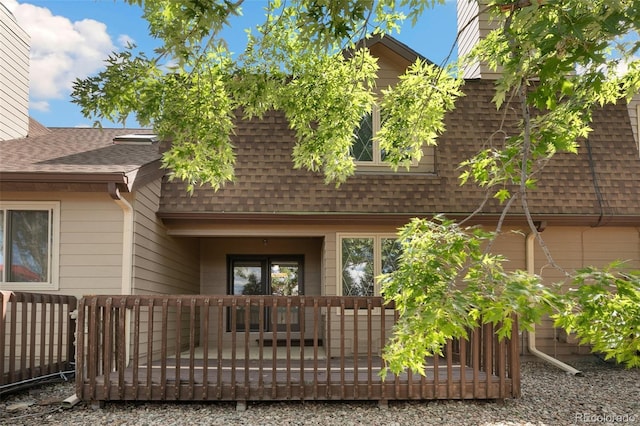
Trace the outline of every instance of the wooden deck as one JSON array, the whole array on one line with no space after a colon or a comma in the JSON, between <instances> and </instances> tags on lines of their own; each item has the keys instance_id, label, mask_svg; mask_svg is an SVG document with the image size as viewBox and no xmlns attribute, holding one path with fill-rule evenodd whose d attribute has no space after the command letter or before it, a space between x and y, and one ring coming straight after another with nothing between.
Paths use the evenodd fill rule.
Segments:
<instances>
[{"instance_id":1,"label":"wooden deck","mask_svg":"<svg viewBox=\"0 0 640 426\"><path fill-rule=\"evenodd\" d=\"M398 400L420 399L424 400L441 399L502 399L506 397L500 390L513 386L509 377L502 384L499 376L487 377L486 373L458 365L427 366L425 376L405 373L398 376L389 374L383 382L378 373L382 365L381 358L373 359L371 367L363 357L356 368L353 359L338 360L334 359L320 365L310 365L296 361L279 360L275 367L253 359L246 364L236 365L230 360L224 360L219 364L208 366L201 360L192 364L187 360L182 360L180 366L172 365L162 366L159 361L150 367L138 366L135 381L133 368L126 369L122 377L128 386L119 386L121 379L119 372L97 377L93 384L83 384L83 394L93 395L95 400L105 401L132 400L178 401L183 400L224 401L277 400Z\"/></svg>"},{"instance_id":2,"label":"wooden deck","mask_svg":"<svg viewBox=\"0 0 640 426\"><path fill-rule=\"evenodd\" d=\"M379 298L335 297L197 296L96 296L81 299L79 307L79 332L76 391L81 399L94 402L127 400L173 401L342 400L475 399L505 399L519 396L520 390L517 341L498 341L491 326L471 331L469 339L449 342L442 356L425 360L425 376L408 372L396 376L389 373L383 381L379 374L383 365L378 342L385 342L395 318L394 311ZM256 317L257 330L236 331L239 315L243 324L250 324ZM288 318L285 326L280 328L282 318Z\"/></svg>"}]
</instances>

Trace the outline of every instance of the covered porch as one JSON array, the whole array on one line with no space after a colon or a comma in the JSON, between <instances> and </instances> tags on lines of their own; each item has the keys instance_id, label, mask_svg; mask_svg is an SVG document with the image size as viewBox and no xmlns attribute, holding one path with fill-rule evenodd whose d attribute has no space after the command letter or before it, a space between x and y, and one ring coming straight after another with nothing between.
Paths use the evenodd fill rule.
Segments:
<instances>
[{"instance_id":1,"label":"covered porch","mask_svg":"<svg viewBox=\"0 0 640 426\"><path fill-rule=\"evenodd\" d=\"M398 313L379 297L277 296L204 296L200 295L160 296L88 296L79 301L76 392L80 399L93 402L134 400L149 401L213 401L316 400L376 400L383 404L390 400L423 399L506 399L520 396L518 339L498 341L491 325L471 331L468 340L451 341L447 344L443 355L425 359L425 376L407 370L399 375L380 376L382 365L381 352Z\"/></svg>"}]
</instances>

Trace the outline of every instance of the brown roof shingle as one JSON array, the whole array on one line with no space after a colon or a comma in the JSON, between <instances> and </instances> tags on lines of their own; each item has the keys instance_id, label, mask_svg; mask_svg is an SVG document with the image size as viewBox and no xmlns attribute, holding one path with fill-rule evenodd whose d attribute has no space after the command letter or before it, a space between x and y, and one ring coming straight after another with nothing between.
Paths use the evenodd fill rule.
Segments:
<instances>
[{"instance_id":1,"label":"brown roof shingle","mask_svg":"<svg viewBox=\"0 0 640 426\"><path fill-rule=\"evenodd\" d=\"M0 142L0 189L4 191L17 190L87 190L83 183L95 185L88 190L104 190L99 184L110 182L119 184L120 190L130 190L135 180L141 176L148 178L161 176L160 163L161 154L158 149L158 144L146 145L121 145L113 143L113 137L132 133L151 134L150 130L142 129L52 128L47 128L34 121L30 121L30 133L28 137Z\"/></svg>"},{"instance_id":2,"label":"brown roof shingle","mask_svg":"<svg viewBox=\"0 0 640 426\"><path fill-rule=\"evenodd\" d=\"M0 173L8 172L89 173L104 173L119 172L126 173L161 158L156 145L115 145L112 140L115 136L133 133L149 134L153 131L138 129L108 129L86 128L50 128L48 132L41 132L38 136L9 140L0 142Z\"/></svg>"},{"instance_id":3,"label":"brown roof shingle","mask_svg":"<svg viewBox=\"0 0 640 426\"><path fill-rule=\"evenodd\" d=\"M494 93L493 81L468 80L464 88L466 95L457 101L455 110L446 116L447 131L439 138L436 154L437 174L357 174L338 188L324 184L321 175L302 170L294 170L290 158L295 138L282 114L274 111L261 120L239 121L233 141L237 153L236 180L214 193L207 185L188 195L182 182L164 182L159 215L167 218L191 215L198 217L247 214L273 216L315 214L336 215L357 214L380 215L429 215L437 213L465 215L475 210L484 198L484 192L471 184L459 186L459 163L473 155L499 126L502 115L490 101ZM536 215L605 217L620 216L640 218L640 159L634 140L626 105L608 106L594 113L593 132L589 135L590 155L586 143L582 143L578 154L557 154L549 163L538 183L538 188L528 194L530 210ZM503 209L495 200L489 200L482 213L495 216ZM522 212L517 205L512 212Z\"/></svg>"}]
</instances>

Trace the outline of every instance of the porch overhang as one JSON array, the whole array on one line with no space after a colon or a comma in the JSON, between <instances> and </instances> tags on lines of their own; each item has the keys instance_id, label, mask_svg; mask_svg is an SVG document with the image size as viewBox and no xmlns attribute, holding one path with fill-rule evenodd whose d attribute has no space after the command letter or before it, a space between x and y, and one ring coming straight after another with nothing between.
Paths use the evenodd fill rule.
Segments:
<instances>
[{"instance_id":1,"label":"porch overhang","mask_svg":"<svg viewBox=\"0 0 640 426\"><path fill-rule=\"evenodd\" d=\"M263 226L280 225L383 225L399 227L407 223L414 217L430 218L436 217L436 213L413 213L399 214L377 213L267 213L189 212L160 212L156 214L168 228L175 228L217 226L223 225L227 226L240 225L249 223ZM590 227L611 226L640 226L640 216L603 216L591 214L584 215L568 214L533 214L533 219L536 224L544 224L548 226L586 226ZM465 220L465 225L480 225L489 226L498 224L501 216L497 214L478 214L466 220L470 215L466 213L450 213L444 215L450 219L461 221ZM505 217L502 225L521 226L528 224L524 214L516 214Z\"/></svg>"}]
</instances>

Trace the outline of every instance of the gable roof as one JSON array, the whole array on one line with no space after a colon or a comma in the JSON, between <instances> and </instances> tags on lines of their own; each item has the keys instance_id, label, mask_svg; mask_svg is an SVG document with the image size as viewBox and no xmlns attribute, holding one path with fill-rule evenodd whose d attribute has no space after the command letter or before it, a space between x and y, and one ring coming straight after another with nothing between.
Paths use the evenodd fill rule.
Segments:
<instances>
[{"instance_id":1,"label":"gable roof","mask_svg":"<svg viewBox=\"0 0 640 426\"><path fill-rule=\"evenodd\" d=\"M363 39L356 43L356 49L366 47L370 49L377 45L381 45L386 47L402 58L410 63L414 63L418 59L431 63L431 61L410 47L389 35L379 34L375 34L368 38Z\"/></svg>"},{"instance_id":2,"label":"gable roof","mask_svg":"<svg viewBox=\"0 0 640 426\"><path fill-rule=\"evenodd\" d=\"M468 80L464 88L466 95L456 102L456 109L445 117L446 131L439 138L436 154L436 174L383 173L375 174L357 174L338 188L325 184L319 174L293 169L291 154L295 139L282 113L272 112L262 119L239 120L233 142L237 153L236 180L216 192L207 186L199 187L190 196L181 182L164 182L159 214L168 224L184 219L192 220L290 222L344 223L348 221L402 223L410 217L444 213L451 217L465 217L479 206L484 198L484 192L471 184L459 186L459 163L477 152L499 125L504 115L491 102L494 91L494 81ZM610 224L640 224L640 159L633 135L626 105L621 103L594 112L593 133L582 143L578 154L557 153L548 164L538 183L538 188L528 193L529 206L536 220L549 220L555 223L595 225ZM495 221L503 207L491 199L477 217L478 221ZM512 210L514 220L522 221L522 210L517 204ZM515 128L515 117L509 117L511 128Z\"/></svg>"},{"instance_id":3,"label":"gable roof","mask_svg":"<svg viewBox=\"0 0 640 426\"><path fill-rule=\"evenodd\" d=\"M28 137L0 142L0 191L23 190L105 191L108 185L115 185L121 192L127 192L137 185L150 178L159 178L164 173L160 166L160 155L157 144L149 145L118 145L113 143L113 137L134 133L151 135L152 131L145 129L50 128L46 128L31 118Z\"/></svg>"}]
</instances>

